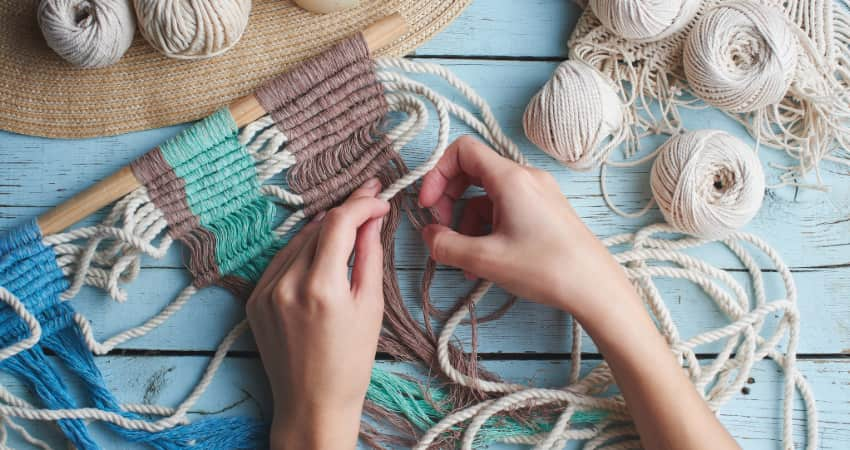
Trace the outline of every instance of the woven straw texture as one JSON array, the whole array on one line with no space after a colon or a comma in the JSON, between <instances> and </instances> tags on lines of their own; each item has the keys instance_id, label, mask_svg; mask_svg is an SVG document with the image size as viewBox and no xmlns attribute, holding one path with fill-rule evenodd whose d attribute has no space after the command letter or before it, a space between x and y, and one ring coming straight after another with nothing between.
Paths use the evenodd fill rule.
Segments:
<instances>
[{"instance_id":1,"label":"woven straw texture","mask_svg":"<svg viewBox=\"0 0 850 450\"><path fill-rule=\"evenodd\" d=\"M173 60L159 54L143 40L138 32L131 48L117 64L103 69L78 69L63 61L46 46L36 20L37 0L0 0L0 129L36 136L76 138L110 135L165 126L198 119L208 115L231 100L252 92L260 83L327 48L339 40L361 30L378 19L394 12L402 13L410 30L399 40L379 51L377 55L405 55L440 31L462 12L472 0L361 0L360 7L324 16L309 13L284 0L254 0L247 30L238 44L225 54L208 60L190 61Z\"/></svg>"}]
</instances>

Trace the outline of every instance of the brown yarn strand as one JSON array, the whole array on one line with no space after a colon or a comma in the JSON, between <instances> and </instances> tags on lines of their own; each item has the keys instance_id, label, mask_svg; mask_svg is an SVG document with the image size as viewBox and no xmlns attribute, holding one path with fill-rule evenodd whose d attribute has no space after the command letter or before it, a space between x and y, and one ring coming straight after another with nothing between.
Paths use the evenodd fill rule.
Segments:
<instances>
[{"instance_id":1,"label":"brown yarn strand","mask_svg":"<svg viewBox=\"0 0 850 450\"><path fill-rule=\"evenodd\" d=\"M295 163L287 171L288 188L302 197L306 217L335 206L369 178L377 177L385 188L410 171L385 133L388 106L382 84L377 81L373 63L360 36L354 36L262 88L256 96L288 140L286 150L295 157ZM378 346L378 351L387 353L397 360L422 363L435 384L446 391L446 398L431 402L434 408L446 414L496 396L476 388L455 384L442 372L437 353L438 338L431 319L444 320L448 313L432 306L428 292L437 266L429 258L422 280L422 321L412 316L401 294L395 263L395 238L403 210L416 230L434 221L435 210L418 208L410 200L415 193L412 187L390 199L390 210L383 223L380 237L384 248L383 287L385 301L383 327ZM369 447L394 446L410 446L421 431L406 418L368 401L363 410L383 431L379 433L370 423L361 428L361 441ZM498 381L497 377L480 367L478 359L478 323L499 318L517 299L511 298L495 311L483 317L477 317L470 290L449 309L469 308L472 342L468 353L458 344L449 345L449 356L453 366L471 378ZM459 430L442 436L434 448L448 446L459 437ZM504 413L496 419L508 417L521 423L528 423L521 412ZM428 385L423 385L423 392L428 400Z\"/></svg>"}]
</instances>

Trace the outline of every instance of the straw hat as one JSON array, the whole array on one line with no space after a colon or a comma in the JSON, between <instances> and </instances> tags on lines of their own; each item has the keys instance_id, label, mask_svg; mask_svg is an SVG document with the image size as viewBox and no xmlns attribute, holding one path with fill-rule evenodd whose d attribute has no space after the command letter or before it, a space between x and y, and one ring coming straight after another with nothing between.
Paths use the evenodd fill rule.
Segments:
<instances>
[{"instance_id":1,"label":"straw hat","mask_svg":"<svg viewBox=\"0 0 850 450\"><path fill-rule=\"evenodd\" d=\"M37 23L36 12L38 0L0 0L0 129L31 135L78 138L116 134L165 126L201 118L234 99L253 91L259 84L299 62L318 53L340 39L363 29L373 22L394 12L400 12L408 23L409 31L402 38L378 52L378 55L405 55L447 26L472 0L362 0L357 8L326 15L312 14L285 0L254 0L247 29L238 44L225 54L210 59L190 61L170 59L156 52L137 33L133 45L117 64L103 69L79 69L65 62L46 46Z\"/></svg>"}]
</instances>

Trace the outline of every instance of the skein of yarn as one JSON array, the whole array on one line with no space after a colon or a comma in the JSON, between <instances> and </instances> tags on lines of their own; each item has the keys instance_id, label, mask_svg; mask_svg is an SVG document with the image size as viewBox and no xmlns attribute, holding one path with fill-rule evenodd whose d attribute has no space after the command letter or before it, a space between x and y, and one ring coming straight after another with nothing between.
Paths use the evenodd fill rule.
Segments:
<instances>
[{"instance_id":1,"label":"skein of yarn","mask_svg":"<svg viewBox=\"0 0 850 450\"><path fill-rule=\"evenodd\" d=\"M794 77L797 67L798 43L794 32L787 23L780 9L749 1L737 1L722 4L708 11L697 23L688 36L683 51L684 70L690 86L696 95L716 107L733 112L749 112L780 102L785 95Z\"/></svg>"},{"instance_id":2,"label":"skein of yarn","mask_svg":"<svg viewBox=\"0 0 850 450\"><path fill-rule=\"evenodd\" d=\"M246 27L251 7L251 0L133 0L138 20L140 30L147 41L160 52L169 57L179 59L199 59L212 57L225 52L238 42Z\"/></svg>"},{"instance_id":3,"label":"skein of yarn","mask_svg":"<svg viewBox=\"0 0 850 450\"><path fill-rule=\"evenodd\" d=\"M613 33L627 39L640 42L649 42L659 40L672 34L684 27L699 9L701 0L589 0L588 5L602 24Z\"/></svg>"},{"instance_id":4,"label":"skein of yarn","mask_svg":"<svg viewBox=\"0 0 850 450\"><path fill-rule=\"evenodd\" d=\"M587 170L597 166L606 159L609 152L625 138L627 130L624 124L624 107L611 82L605 79L597 70L582 62L567 60L558 66L553 76L529 102L523 116L523 126L528 139L561 163L576 170Z\"/></svg>"},{"instance_id":5,"label":"skein of yarn","mask_svg":"<svg viewBox=\"0 0 850 450\"><path fill-rule=\"evenodd\" d=\"M717 130L699 130L672 137L659 148L657 158L652 167L650 179L653 196L667 222L683 232L707 239L719 239L744 226L755 216L761 205L765 189L765 178L758 155L743 142L728 133Z\"/></svg>"},{"instance_id":6,"label":"skein of yarn","mask_svg":"<svg viewBox=\"0 0 850 450\"><path fill-rule=\"evenodd\" d=\"M131 45L135 31L135 18L129 2L125 0L42 0L39 4L37 14L38 23L48 46L64 59L74 65L87 68L95 68L108 66L117 62Z\"/></svg>"}]
</instances>

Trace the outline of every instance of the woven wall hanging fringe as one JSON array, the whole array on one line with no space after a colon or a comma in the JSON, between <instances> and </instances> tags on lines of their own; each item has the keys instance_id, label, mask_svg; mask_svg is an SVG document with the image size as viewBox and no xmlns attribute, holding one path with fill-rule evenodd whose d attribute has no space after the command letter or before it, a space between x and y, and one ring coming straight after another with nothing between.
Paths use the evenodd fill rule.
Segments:
<instances>
[{"instance_id":1,"label":"woven wall hanging fringe","mask_svg":"<svg viewBox=\"0 0 850 450\"><path fill-rule=\"evenodd\" d=\"M0 368L24 380L38 399L34 405L0 388L0 420L4 429L13 430L34 445L47 449L47 444L30 435L16 420L54 421L76 448L98 448L87 428L90 421L106 422L128 441L146 443L156 448L263 448L268 426L248 418L189 420L189 410L205 392L235 340L249 327L244 320L227 333L191 393L176 406L120 404L107 388L93 358L158 328L205 287L220 284L244 300L268 261L307 218L341 200L366 179L377 175L385 185L380 197L391 201L392 209L381 233L385 249L385 322L378 348L401 361L418 361L434 379L425 382L375 369L368 392L361 438L367 446L412 445L419 439L418 448L445 448L460 440L465 449L495 441L530 444L544 450L574 439L589 439L584 448L623 448L622 441L636 442L622 399L607 392L613 381L604 362L582 377L579 371L581 330L573 326L573 363L566 389L528 388L502 381L477 366L474 341L469 355L450 342L457 325L495 319L514 302L509 301L488 318L473 315L490 284L481 282L448 313L431 306L427 289L435 274L433 261L428 263L423 281L423 322L411 316L402 299L394 267L394 233L405 210L416 228L431 220L431 212L418 210L406 201L414 183L436 164L449 143L452 116L469 126L503 156L525 164L515 144L503 134L487 104L472 89L441 66L400 59L371 60L363 40L358 35L262 87L256 97L268 114L240 130L228 110L218 111L132 163L131 171L143 185L118 201L100 224L44 236L36 223L25 224L0 238L0 346ZM696 385L715 410L732 397L755 362L769 355L785 372L783 440L792 446L790 409L799 391L807 410L808 448L817 448L814 402L809 387L796 369L794 355L799 327L793 278L775 253L756 237L738 234L723 241L749 271L753 282L752 296L732 276L682 251L705 243L692 238L672 240L655 235L670 229L653 226L634 235L617 236L607 241L643 296L676 354L680 356ZM194 278L166 307L143 323L104 339L69 302L85 284L102 289L117 301L130 301L121 286L138 276L142 255L160 259L178 240L189 250L187 265ZM680 336L652 280L658 277L684 278L700 286L730 320L728 325L690 337ZM422 165L409 170L402 159L403 148L426 126L431 110L437 113L436 144ZM763 251L779 271L788 294L785 300L767 301L760 271L744 245ZM477 110L477 115L405 74L432 75L447 82ZM44 350L51 349L61 365L85 386L82 398L72 396ZM723 349L714 361L697 361L695 347L721 341ZM432 327L431 317L438 318L450 315L439 336ZM285 183L270 182L276 175L284 175Z\"/></svg>"},{"instance_id":2,"label":"woven wall hanging fringe","mask_svg":"<svg viewBox=\"0 0 850 450\"><path fill-rule=\"evenodd\" d=\"M698 8L686 24L673 33L656 40L629 40L614 32L597 18L591 8L586 8L569 40L569 59L590 65L613 82L628 113L623 116L624 133L617 134L615 140L626 142L626 157L635 152L642 137L657 134L678 134L683 126L679 108L699 108L711 105L718 107L743 125L760 146L784 151L797 164L789 165L770 164L781 172L773 187L792 185L826 190L819 167L823 161L846 167L850 166L850 54L850 4L842 0L749 0L726 2L722 0L701 0ZM640 16L621 19L636 21Z\"/></svg>"},{"instance_id":3,"label":"woven wall hanging fringe","mask_svg":"<svg viewBox=\"0 0 850 450\"><path fill-rule=\"evenodd\" d=\"M397 196L434 166L448 145L451 115L467 123L504 154L519 158L517 147L504 136L485 103L463 83L439 66L392 59L373 61L361 36L349 39L263 86L255 96L268 114L239 131L228 110L220 110L131 163L131 171L143 185L117 202L102 223L44 237L34 221L0 238L0 294L6 304L0 367L26 380L42 404L34 405L0 389L0 414L6 427L19 431L32 444L46 446L15 423L12 418L55 421L77 448L96 448L85 421L106 421L129 441L141 441L160 448L180 448L193 445L209 448L262 448L267 426L250 419L211 419L189 424L187 413L205 391L233 343L248 327L244 320L226 335L194 389L177 407L119 404L108 390L92 358L156 329L189 302L197 291L211 285L222 285L244 300L268 262L305 219L336 204L367 179L377 175L386 185L381 197L392 201L393 210L382 231L386 250L386 325L379 348L404 361L423 361L438 373L435 334L419 325L404 306L394 269L392 244L404 196ZM115 301L129 300L121 286L139 274L141 255L162 258L176 240L188 249L187 265L194 278L166 307L143 323L108 338L99 337L86 317L74 311L69 301L86 285L104 289ZM397 433L377 432L365 422L362 438L367 444L412 443L416 436L454 410L491 396L463 386L446 386L439 379L427 387L400 376L375 369L365 410L379 422ZM400 150L426 126L429 114L428 102L436 112L439 123L436 148L424 164L409 171L400 156ZM444 78L481 110L482 121L462 107L420 83L405 77L404 72L430 73ZM532 435L546 429L529 418L509 415L508 419L489 422L480 441L484 442L507 436ZM44 349L54 350L64 365L87 386L86 398L74 400L44 354ZM465 372L493 379L456 348L449 349L454 364ZM284 173L286 184L268 184L269 178Z\"/></svg>"}]
</instances>

